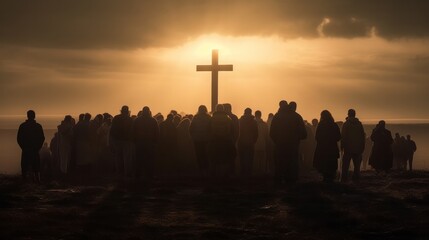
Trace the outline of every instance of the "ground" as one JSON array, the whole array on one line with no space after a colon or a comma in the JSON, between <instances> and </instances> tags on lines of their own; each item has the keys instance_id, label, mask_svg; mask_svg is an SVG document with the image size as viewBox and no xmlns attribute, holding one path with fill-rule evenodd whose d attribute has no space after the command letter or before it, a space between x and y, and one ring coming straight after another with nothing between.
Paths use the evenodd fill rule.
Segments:
<instances>
[{"instance_id":1,"label":"ground","mask_svg":"<svg viewBox=\"0 0 429 240\"><path fill-rule=\"evenodd\" d=\"M429 235L429 172L419 171L412 173L392 173L378 176L373 171L364 172L362 179L359 183L335 184L324 184L317 176L305 177L295 185L287 186L273 186L268 179L255 179L250 182L227 180L223 183L209 184L197 179L184 179L157 180L150 186L145 185L127 186L106 181L91 184L73 183L53 183L37 185L22 182L18 176L0 176L0 239L197 239L426 239Z\"/></svg>"}]
</instances>

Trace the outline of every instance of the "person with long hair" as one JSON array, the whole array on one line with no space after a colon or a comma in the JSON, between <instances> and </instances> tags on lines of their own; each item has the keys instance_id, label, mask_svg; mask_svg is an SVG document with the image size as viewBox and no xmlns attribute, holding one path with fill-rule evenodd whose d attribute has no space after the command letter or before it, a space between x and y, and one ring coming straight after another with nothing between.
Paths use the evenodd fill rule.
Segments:
<instances>
[{"instance_id":1,"label":"person with long hair","mask_svg":"<svg viewBox=\"0 0 429 240\"><path fill-rule=\"evenodd\" d=\"M338 166L338 159L340 156L339 152L338 143L341 139L340 129L339 128L331 114L328 110L323 110L321 114L320 120L316 130L315 138L317 142L313 162L313 166L322 174L324 182L331 182L335 179Z\"/></svg>"}]
</instances>

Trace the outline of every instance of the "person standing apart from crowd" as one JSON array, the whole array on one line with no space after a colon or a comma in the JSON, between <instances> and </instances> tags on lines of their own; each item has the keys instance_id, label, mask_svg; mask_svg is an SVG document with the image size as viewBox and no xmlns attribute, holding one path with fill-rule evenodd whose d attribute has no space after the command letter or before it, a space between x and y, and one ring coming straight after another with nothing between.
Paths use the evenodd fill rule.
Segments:
<instances>
[{"instance_id":1,"label":"person standing apart from crowd","mask_svg":"<svg viewBox=\"0 0 429 240\"><path fill-rule=\"evenodd\" d=\"M350 163L351 159L354 165L353 180L358 181L360 177L360 167L362 160L362 154L364 150L365 146L365 134L364 129L362 124L356 116L356 113L354 109L348 109L348 116L345 123L343 124L341 133L342 137L341 142L341 150L344 152L342 160L342 166L341 181L345 183L348 179L348 175Z\"/></svg>"},{"instance_id":2,"label":"person standing apart from crowd","mask_svg":"<svg viewBox=\"0 0 429 240\"><path fill-rule=\"evenodd\" d=\"M381 120L377 125L372 132L371 137L372 142L373 140L373 149L372 147L371 155L369 160L369 164L375 169L377 173L384 171L387 173L393 166L393 154L392 147L393 139L390 131L386 129L386 125L385 121Z\"/></svg>"},{"instance_id":3,"label":"person standing apart from crowd","mask_svg":"<svg viewBox=\"0 0 429 240\"><path fill-rule=\"evenodd\" d=\"M17 137L17 142L22 150L21 163L22 176L25 180L30 169L34 172L34 181L40 182L40 157L39 152L43 145L45 138L42 126L36 122L35 118L36 116L34 110L29 110L27 113L27 120L19 126Z\"/></svg>"}]
</instances>

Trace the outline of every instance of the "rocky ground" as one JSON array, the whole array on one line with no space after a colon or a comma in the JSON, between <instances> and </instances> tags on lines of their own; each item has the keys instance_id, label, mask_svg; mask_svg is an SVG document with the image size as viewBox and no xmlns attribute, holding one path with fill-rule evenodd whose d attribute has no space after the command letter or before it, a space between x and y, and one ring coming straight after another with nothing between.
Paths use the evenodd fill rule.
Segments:
<instances>
[{"instance_id":1,"label":"rocky ground","mask_svg":"<svg viewBox=\"0 0 429 240\"><path fill-rule=\"evenodd\" d=\"M412 173L396 173L380 176L368 171L363 173L362 179L359 183L335 184L324 184L315 174L305 177L294 186L273 186L268 179L254 179L248 183L232 179L219 183L205 183L199 179L170 179L158 180L150 185L132 185L116 184L108 180L93 182L54 182L39 185L22 182L18 176L0 176L0 239L197 239L429 239L429 171L419 171Z\"/></svg>"}]
</instances>

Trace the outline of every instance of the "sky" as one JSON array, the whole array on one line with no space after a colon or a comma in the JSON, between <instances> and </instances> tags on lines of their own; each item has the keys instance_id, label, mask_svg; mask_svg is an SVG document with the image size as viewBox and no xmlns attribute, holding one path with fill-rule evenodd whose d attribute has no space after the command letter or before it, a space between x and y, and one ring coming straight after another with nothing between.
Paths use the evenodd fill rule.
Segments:
<instances>
[{"instance_id":1,"label":"sky","mask_svg":"<svg viewBox=\"0 0 429 240\"><path fill-rule=\"evenodd\" d=\"M43 0L35 1L13 0L0 0L0 116L25 114L28 109L34 109L38 115L76 115L83 112L117 114L122 105L128 105L134 115L144 106L149 106L154 114L158 112L165 114L174 109L180 112L195 113L200 104L210 107L210 72L196 72L195 66L199 64L211 64L211 49L219 49L219 64L234 64L234 71L219 73L219 103L230 102L233 106L233 111L240 116L246 107L262 111L264 118L270 112L276 112L279 100L297 101L299 111L305 119L318 118L321 111L328 108L337 120L344 120L348 108L355 108L360 119L367 120L389 119L410 120L429 120L428 102L429 73L429 0L380 0L376 1L334 0L295 1L291 0L158 0L154 1L102 0Z\"/></svg>"}]
</instances>

